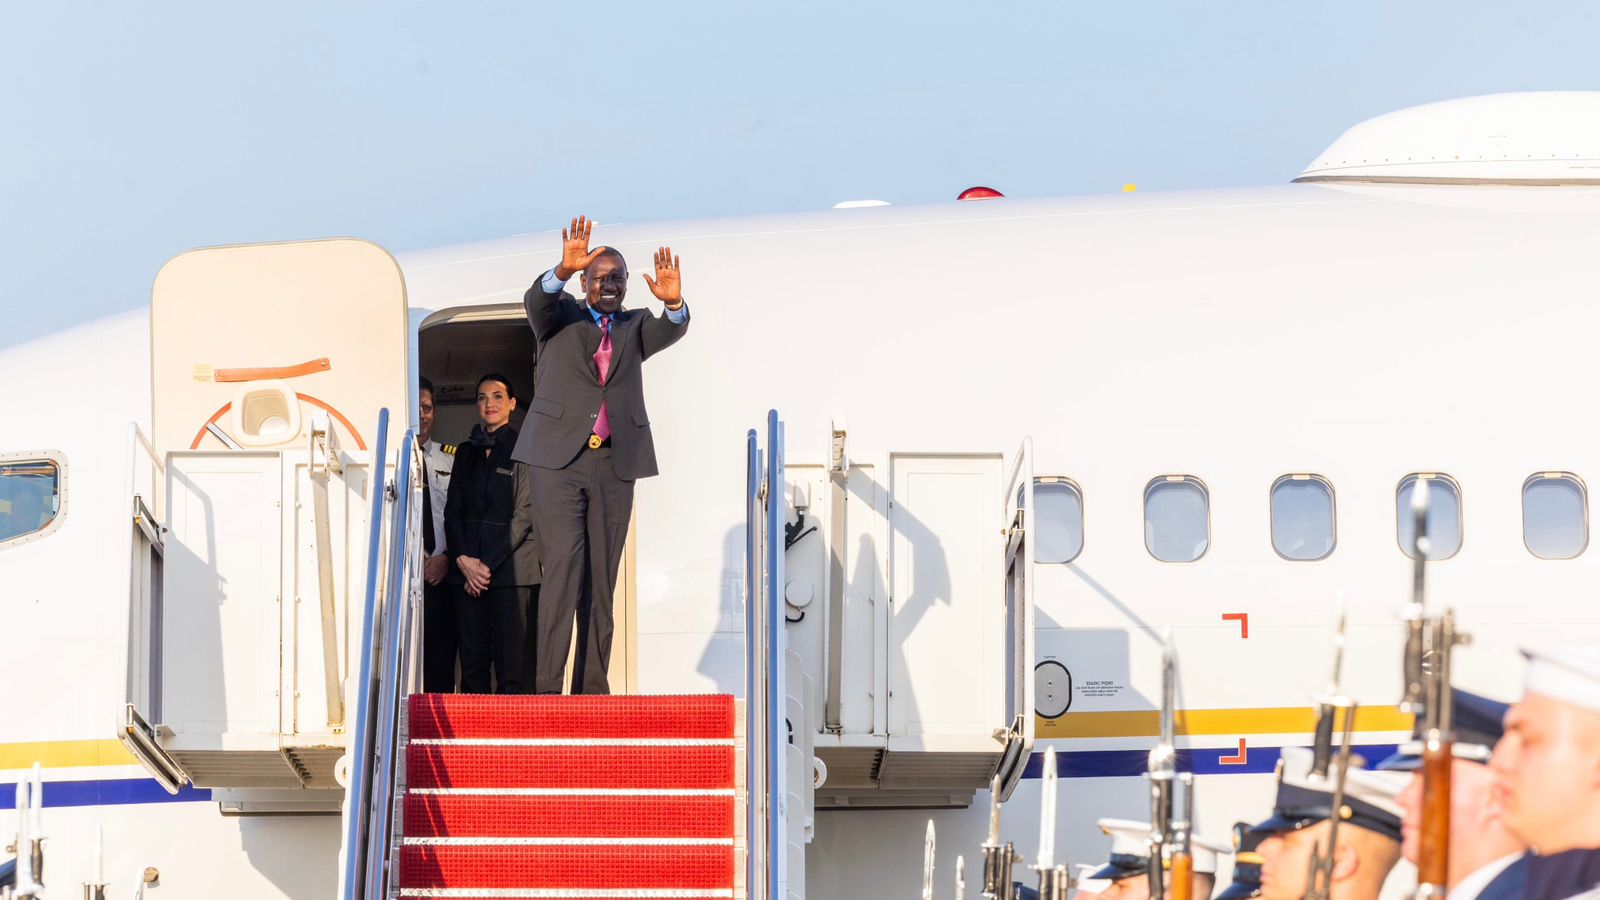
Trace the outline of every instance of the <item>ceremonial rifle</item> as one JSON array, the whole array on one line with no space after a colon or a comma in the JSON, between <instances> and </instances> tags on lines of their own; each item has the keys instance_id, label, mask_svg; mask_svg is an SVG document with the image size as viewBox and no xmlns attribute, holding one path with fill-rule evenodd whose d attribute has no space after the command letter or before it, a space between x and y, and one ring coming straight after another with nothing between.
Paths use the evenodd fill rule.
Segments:
<instances>
[{"instance_id":1,"label":"ceremonial rifle","mask_svg":"<svg viewBox=\"0 0 1600 900\"><path fill-rule=\"evenodd\" d=\"M936 843L934 822L931 818L928 822L925 834L925 851L921 900L933 900L933 881Z\"/></svg>"},{"instance_id":2,"label":"ceremonial rifle","mask_svg":"<svg viewBox=\"0 0 1600 900\"><path fill-rule=\"evenodd\" d=\"M1318 717L1314 739L1311 779L1325 781L1332 776L1334 784L1326 847L1319 842L1314 847L1308 863L1307 888L1303 900L1329 900L1331 888L1348 771L1352 763L1352 742L1357 702L1341 694L1342 662L1345 647L1346 617L1342 608L1335 638L1334 662L1328 690L1317 702ZM1340 708L1344 710L1342 739L1336 758L1332 747L1336 715Z\"/></svg>"},{"instance_id":3,"label":"ceremonial rifle","mask_svg":"<svg viewBox=\"0 0 1600 900\"><path fill-rule=\"evenodd\" d=\"M984 862L982 893L984 900L1013 900L1012 871L1017 858L1013 843L1000 844L1000 833L1001 775L997 772L991 782L991 804L987 839L983 846Z\"/></svg>"},{"instance_id":4,"label":"ceremonial rifle","mask_svg":"<svg viewBox=\"0 0 1600 900\"><path fill-rule=\"evenodd\" d=\"M1149 753L1146 776L1150 783L1151 831L1148 843L1148 879L1151 900L1161 900L1166 896L1164 867L1170 862L1172 873L1172 900L1193 900L1193 864L1190 839L1194 803L1192 774L1177 772L1175 741L1175 703L1176 683L1175 656L1170 630L1164 643L1162 662L1162 700L1158 743ZM1179 783L1184 786L1185 819L1173 818L1174 798Z\"/></svg>"},{"instance_id":5,"label":"ceremonial rifle","mask_svg":"<svg viewBox=\"0 0 1600 900\"><path fill-rule=\"evenodd\" d=\"M1426 562L1431 546L1426 533L1429 514L1429 477L1419 475L1413 483L1411 508L1414 532L1412 545L1413 567L1412 599L1405 609L1406 636L1403 666L1405 689L1400 710L1419 717L1423 784L1415 898L1442 898L1447 892L1453 750L1451 679L1451 663L1454 647L1468 643L1470 636L1457 632L1453 608L1431 617L1426 610Z\"/></svg>"},{"instance_id":6,"label":"ceremonial rifle","mask_svg":"<svg viewBox=\"0 0 1600 900\"><path fill-rule=\"evenodd\" d=\"M1067 900L1074 880L1067 866L1055 864L1054 856L1058 787L1058 777L1055 748L1051 746L1046 749L1043 758L1041 805L1040 845L1036 870L1039 879L1038 900Z\"/></svg>"}]
</instances>

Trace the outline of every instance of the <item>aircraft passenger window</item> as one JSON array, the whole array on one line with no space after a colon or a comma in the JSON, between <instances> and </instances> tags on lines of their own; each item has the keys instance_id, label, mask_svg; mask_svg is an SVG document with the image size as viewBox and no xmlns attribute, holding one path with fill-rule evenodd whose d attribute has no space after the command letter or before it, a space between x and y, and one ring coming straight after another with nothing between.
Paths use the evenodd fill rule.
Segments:
<instances>
[{"instance_id":1,"label":"aircraft passenger window","mask_svg":"<svg viewBox=\"0 0 1600 900\"><path fill-rule=\"evenodd\" d=\"M1311 561L1323 559L1331 554L1335 545L1335 503L1331 484L1321 476L1306 474L1295 474L1282 476L1273 483L1270 494L1271 527L1273 547L1280 556L1292 561Z\"/></svg>"},{"instance_id":2,"label":"aircraft passenger window","mask_svg":"<svg viewBox=\"0 0 1600 900\"><path fill-rule=\"evenodd\" d=\"M1420 478L1425 478L1428 486L1429 511L1427 533L1429 543L1428 560L1441 560L1453 557L1459 550L1463 540L1460 490L1456 481L1447 474L1408 475L1401 481L1397 493L1397 538L1401 548L1410 558L1415 533L1411 509L1412 493Z\"/></svg>"},{"instance_id":3,"label":"aircraft passenger window","mask_svg":"<svg viewBox=\"0 0 1600 900\"><path fill-rule=\"evenodd\" d=\"M1522 497L1524 542L1529 551L1537 557L1544 559L1567 559L1577 557L1585 550L1587 542L1587 509L1586 490L1581 480L1571 473L1547 472L1532 475L1524 483Z\"/></svg>"},{"instance_id":4,"label":"aircraft passenger window","mask_svg":"<svg viewBox=\"0 0 1600 900\"><path fill-rule=\"evenodd\" d=\"M49 459L14 459L0 459L0 544L46 529L57 516L60 509L60 469L57 463Z\"/></svg>"},{"instance_id":5,"label":"aircraft passenger window","mask_svg":"<svg viewBox=\"0 0 1600 900\"><path fill-rule=\"evenodd\" d=\"M1148 550L1156 559L1168 562L1191 562L1199 559L1206 553L1209 543L1209 493L1200 480L1191 476L1169 475L1152 480L1144 491L1145 542Z\"/></svg>"},{"instance_id":6,"label":"aircraft passenger window","mask_svg":"<svg viewBox=\"0 0 1600 900\"><path fill-rule=\"evenodd\" d=\"M1079 555L1084 543L1082 494L1078 486L1067 479L1048 477L1036 479L1034 490L1035 495L1037 524L1034 551L1036 563L1053 564L1069 563Z\"/></svg>"}]
</instances>

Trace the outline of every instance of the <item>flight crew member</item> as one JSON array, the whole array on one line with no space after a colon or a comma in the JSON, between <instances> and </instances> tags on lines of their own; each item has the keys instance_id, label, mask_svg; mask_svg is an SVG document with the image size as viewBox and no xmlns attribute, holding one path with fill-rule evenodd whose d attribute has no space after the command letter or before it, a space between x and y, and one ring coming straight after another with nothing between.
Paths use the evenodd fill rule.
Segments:
<instances>
[{"instance_id":1,"label":"flight crew member","mask_svg":"<svg viewBox=\"0 0 1600 900\"><path fill-rule=\"evenodd\" d=\"M562 261L535 281L525 294L526 315L537 342L534 396L513 458L527 465L534 527L544 567L543 592L537 615L537 693L560 693L575 614L579 630L579 649L572 680L573 693L605 694L613 628L613 592L632 509L635 480L658 474L648 414L644 404L642 362L684 337L690 317L681 292L679 260L664 246L654 256L655 277L644 276L652 294L666 306L663 315L623 308L629 271L620 252L605 246L589 249L593 223L579 216L563 232ZM583 302L563 292L566 282L582 272Z\"/></svg>"},{"instance_id":2,"label":"flight crew member","mask_svg":"<svg viewBox=\"0 0 1600 900\"><path fill-rule=\"evenodd\" d=\"M1315 779L1310 776L1314 754L1307 748L1287 747L1282 750L1273 816L1255 826L1260 835L1262 900L1300 900L1307 892L1310 860L1319 847L1325 853L1328 840L1335 778ZM1329 889L1331 900L1377 900L1388 875L1400 858L1401 816L1394 799L1407 781L1401 774L1356 768L1353 760L1347 775Z\"/></svg>"},{"instance_id":3,"label":"flight crew member","mask_svg":"<svg viewBox=\"0 0 1600 900\"><path fill-rule=\"evenodd\" d=\"M514 472L511 453L519 432L508 423L517 403L508 378L498 374L483 375L477 383L477 405L481 424L474 427L471 438L458 449L445 515L448 546L455 564L450 580L459 588L455 598L462 686L464 693L490 693L493 667L493 687L497 693L524 693L524 642L530 604L534 603L540 578L537 554L532 536L521 533L513 543Z\"/></svg>"},{"instance_id":4,"label":"flight crew member","mask_svg":"<svg viewBox=\"0 0 1600 900\"><path fill-rule=\"evenodd\" d=\"M423 691L429 693L450 693L454 691L457 659L457 627L453 599L455 591L446 581L451 567L444 522L449 485L456 447L432 439L435 416L433 383L423 376L419 385L419 425L417 439L422 452L425 483L423 494L422 537L424 553L423 587Z\"/></svg>"},{"instance_id":5,"label":"flight crew member","mask_svg":"<svg viewBox=\"0 0 1600 900\"><path fill-rule=\"evenodd\" d=\"M1494 774L1488 767L1491 750L1503 733L1502 724L1508 705L1459 689L1452 689L1450 721L1455 738L1452 767L1447 886L1451 900L1517 900L1523 893L1528 865L1527 844L1507 827L1493 798ZM1402 856L1415 865L1419 857L1422 798L1421 749L1421 717L1414 726L1413 739L1377 767L1382 770L1411 772L1411 781L1396 799L1402 810Z\"/></svg>"},{"instance_id":6,"label":"flight crew member","mask_svg":"<svg viewBox=\"0 0 1600 900\"><path fill-rule=\"evenodd\" d=\"M1600 897L1595 858L1600 851L1600 644L1523 652L1528 659L1523 698L1506 713L1504 735L1496 746L1490 765L1496 777L1495 794L1507 825L1541 856L1530 864L1526 895L1532 900L1552 900L1575 895Z\"/></svg>"},{"instance_id":7,"label":"flight crew member","mask_svg":"<svg viewBox=\"0 0 1600 900\"><path fill-rule=\"evenodd\" d=\"M1088 876L1093 879L1109 882L1099 893L1100 900L1149 900L1150 892L1148 874L1149 859L1148 842L1151 832L1150 823L1119 819L1100 819L1097 824L1103 832L1113 839L1107 863ZM1218 855L1232 852L1219 843L1192 836L1190 841L1193 864L1193 897L1199 900L1210 897L1215 885ZM1166 892L1170 897L1171 878L1164 880ZM1165 867L1170 864L1165 860L1161 863Z\"/></svg>"}]
</instances>

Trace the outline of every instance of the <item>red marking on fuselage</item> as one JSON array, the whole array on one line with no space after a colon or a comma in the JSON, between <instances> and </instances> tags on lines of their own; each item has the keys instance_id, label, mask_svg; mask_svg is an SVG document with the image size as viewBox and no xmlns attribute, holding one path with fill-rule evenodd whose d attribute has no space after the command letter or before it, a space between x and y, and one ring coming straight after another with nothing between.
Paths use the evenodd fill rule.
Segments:
<instances>
[{"instance_id":1,"label":"red marking on fuselage","mask_svg":"<svg viewBox=\"0 0 1600 900\"><path fill-rule=\"evenodd\" d=\"M1237 620L1240 625L1240 633L1241 639L1248 639L1249 635L1248 628L1248 613L1229 613L1222 614L1221 618L1226 621Z\"/></svg>"}]
</instances>

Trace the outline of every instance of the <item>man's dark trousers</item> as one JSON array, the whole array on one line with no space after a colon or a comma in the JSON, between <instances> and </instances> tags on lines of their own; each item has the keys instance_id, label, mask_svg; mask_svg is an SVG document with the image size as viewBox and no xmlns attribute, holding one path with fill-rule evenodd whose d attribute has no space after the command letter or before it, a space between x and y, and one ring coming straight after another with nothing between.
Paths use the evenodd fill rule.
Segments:
<instances>
[{"instance_id":1,"label":"man's dark trousers","mask_svg":"<svg viewBox=\"0 0 1600 900\"><path fill-rule=\"evenodd\" d=\"M633 503L634 481L620 478L613 467L611 447L584 449L570 464L558 470L530 466L537 538L543 566L543 601L537 605L537 622L536 693L559 694L562 690L567 655L576 617L579 649L572 680L574 694L609 694L608 670L613 633L613 596Z\"/></svg>"},{"instance_id":2,"label":"man's dark trousers","mask_svg":"<svg viewBox=\"0 0 1600 900\"><path fill-rule=\"evenodd\" d=\"M446 583L423 586L423 690L427 693L454 693L455 685L458 636L454 605L456 586ZM432 522L425 522L423 527L430 527Z\"/></svg>"}]
</instances>

